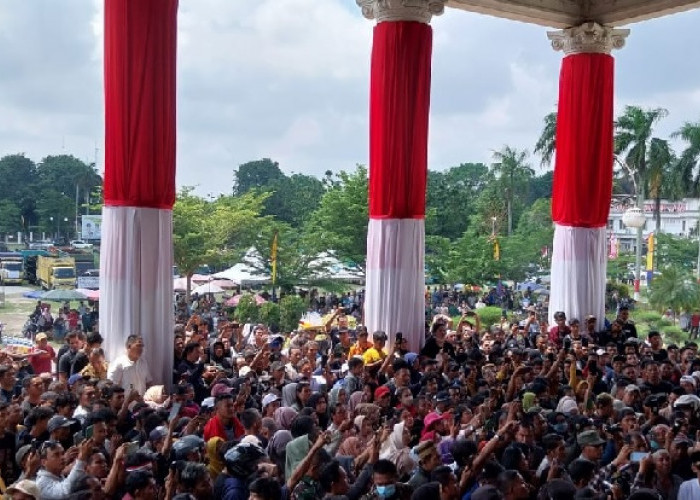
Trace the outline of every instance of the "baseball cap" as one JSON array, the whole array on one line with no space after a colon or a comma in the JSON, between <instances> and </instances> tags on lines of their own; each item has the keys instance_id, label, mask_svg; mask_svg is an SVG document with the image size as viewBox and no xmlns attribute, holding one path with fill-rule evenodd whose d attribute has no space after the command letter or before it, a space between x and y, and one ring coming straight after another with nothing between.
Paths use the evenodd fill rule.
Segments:
<instances>
[{"instance_id":1,"label":"baseball cap","mask_svg":"<svg viewBox=\"0 0 700 500\"><path fill-rule=\"evenodd\" d=\"M195 435L186 435L175 442L172 447L174 454L175 452L176 459L183 459L190 453L203 448L205 444L203 439Z\"/></svg>"},{"instance_id":2,"label":"baseball cap","mask_svg":"<svg viewBox=\"0 0 700 500\"><path fill-rule=\"evenodd\" d=\"M164 438L167 434L167 429L163 426L158 426L149 433L149 441L153 441L151 442L157 441Z\"/></svg>"},{"instance_id":3,"label":"baseball cap","mask_svg":"<svg viewBox=\"0 0 700 500\"><path fill-rule=\"evenodd\" d=\"M49 419L47 427L49 433L53 432L59 428L68 427L73 424L74 421L70 420L63 416L59 415L55 415Z\"/></svg>"},{"instance_id":4,"label":"baseball cap","mask_svg":"<svg viewBox=\"0 0 700 500\"><path fill-rule=\"evenodd\" d=\"M30 480L24 479L14 484L7 488L7 494L11 496L14 493L20 492L33 498L36 500L39 500L41 496L39 488L35 482Z\"/></svg>"},{"instance_id":5,"label":"baseball cap","mask_svg":"<svg viewBox=\"0 0 700 500\"><path fill-rule=\"evenodd\" d=\"M384 386L379 386L375 391L374 395L375 399L378 399L390 394L390 390L388 387Z\"/></svg>"},{"instance_id":6,"label":"baseball cap","mask_svg":"<svg viewBox=\"0 0 700 500\"><path fill-rule=\"evenodd\" d=\"M202 401L201 405L200 405L202 409L213 409L215 405L215 397L207 397Z\"/></svg>"},{"instance_id":7,"label":"baseball cap","mask_svg":"<svg viewBox=\"0 0 700 500\"><path fill-rule=\"evenodd\" d=\"M44 340L45 340L48 338L46 334L44 333L40 333L35 336L35 341L38 342Z\"/></svg>"},{"instance_id":8,"label":"baseball cap","mask_svg":"<svg viewBox=\"0 0 700 500\"><path fill-rule=\"evenodd\" d=\"M268 394L263 397L262 402L262 409L266 408L269 404L280 400L280 397L275 394Z\"/></svg>"},{"instance_id":9,"label":"baseball cap","mask_svg":"<svg viewBox=\"0 0 700 500\"><path fill-rule=\"evenodd\" d=\"M227 385L223 383L218 383L213 386L211 391L211 395L212 397L216 397L225 394L230 394L233 392L233 388L232 388Z\"/></svg>"}]
</instances>

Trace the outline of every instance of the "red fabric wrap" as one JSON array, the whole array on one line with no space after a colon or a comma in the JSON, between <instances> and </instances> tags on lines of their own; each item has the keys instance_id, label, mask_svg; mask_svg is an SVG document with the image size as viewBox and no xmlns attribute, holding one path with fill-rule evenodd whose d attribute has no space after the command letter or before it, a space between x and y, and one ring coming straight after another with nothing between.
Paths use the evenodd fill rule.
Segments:
<instances>
[{"instance_id":1,"label":"red fabric wrap","mask_svg":"<svg viewBox=\"0 0 700 500\"><path fill-rule=\"evenodd\" d=\"M176 45L178 0L105 0L105 119L106 123L104 196L106 205L172 209L175 199L176 107Z\"/></svg>"},{"instance_id":2,"label":"red fabric wrap","mask_svg":"<svg viewBox=\"0 0 700 500\"><path fill-rule=\"evenodd\" d=\"M376 25L374 32L371 69L370 104L370 161L369 184L369 214L371 218L424 218L425 212L427 165L427 151L431 72L432 28L428 25L417 22L383 22Z\"/></svg>"},{"instance_id":3,"label":"red fabric wrap","mask_svg":"<svg viewBox=\"0 0 700 500\"><path fill-rule=\"evenodd\" d=\"M566 56L563 60L560 77L556 138L556 158L553 183L552 217L554 222L566 226L593 228L605 226L607 222L612 191L613 161L613 116L614 58L606 54L585 53Z\"/></svg>"}]
</instances>

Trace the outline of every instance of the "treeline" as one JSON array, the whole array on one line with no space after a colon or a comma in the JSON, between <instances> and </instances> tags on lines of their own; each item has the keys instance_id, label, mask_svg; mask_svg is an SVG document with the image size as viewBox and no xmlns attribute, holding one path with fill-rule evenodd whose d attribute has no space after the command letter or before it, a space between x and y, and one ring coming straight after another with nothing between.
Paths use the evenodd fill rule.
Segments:
<instances>
[{"instance_id":1,"label":"treeline","mask_svg":"<svg viewBox=\"0 0 700 500\"><path fill-rule=\"evenodd\" d=\"M53 234L59 232L64 236L73 237L75 232L75 214L100 213L102 179L92 164L88 164L70 155L48 156L36 163L21 153L0 157L0 237L6 234L15 235L18 231Z\"/></svg>"}]
</instances>

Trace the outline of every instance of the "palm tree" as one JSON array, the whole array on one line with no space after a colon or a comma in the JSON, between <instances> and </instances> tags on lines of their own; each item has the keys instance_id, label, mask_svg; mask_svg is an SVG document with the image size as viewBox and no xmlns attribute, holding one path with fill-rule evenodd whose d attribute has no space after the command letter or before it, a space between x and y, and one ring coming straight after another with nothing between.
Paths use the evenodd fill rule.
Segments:
<instances>
[{"instance_id":1,"label":"palm tree","mask_svg":"<svg viewBox=\"0 0 700 500\"><path fill-rule=\"evenodd\" d=\"M551 112L544 117L544 127L540 136L535 146L534 152L541 156L541 166L545 167L550 165L556 149L556 136L557 112Z\"/></svg>"},{"instance_id":2,"label":"palm tree","mask_svg":"<svg viewBox=\"0 0 700 500\"><path fill-rule=\"evenodd\" d=\"M659 234L661 227L661 219L660 208L662 193L672 194L672 183L663 184L663 179L671 179L673 175L673 167L675 163L675 157L674 153L670 147L668 141L657 138L651 138L647 157L649 193L654 200L655 233Z\"/></svg>"},{"instance_id":3,"label":"palm tree","mask_svg":"<svg viewBox=\"0 0 700 500\"><path fill-rule=\"evenodd\" d=\"M526 162L528 155L527 150L519 151L506 145L499 151L494 152L493 155L495 162L492 166L494 172L497 176L504 186L506 196L508 225L508 237L513 233L513 203L517 186L528 182L530 177L534 176L534 171Z\"/></svg>"},{"instance_id":4,"label":"palm tree","mask_svg":"<svg viewBox=\"0 0 700 500\"><path fill-rule=\"evenodd\" d=\"M678 173L680 185L686 189L684 194L692 196L700 193L700 122L692 123L687 121L680 129L672 134L670 137L679 138L687 144L686 148L682 153L678 163L679 171Z\"/></svg>"},{"instance_id":5,"label":"palm tree","mask_svg":"<svg viewBox=\"0 0 700 500\"><path fill-rule=\"evenodd\" d=\"M618 156L624 158L625 164L629 166L637 180L637 201L639 208L643 208L643 202L648 181L648 153L652 136L653 125L668 114L667 110L660 108L646 110L636 106L626 106L624 113L620 116L615 124L616 131L614 152Z\"/></svg>"},{"instance_id":6,"label":"palm tree","mask_svg":"<svg viewBox=\"0 0 700 500\"><path fill-rule=\"evenodd\" d=\"M673 312L675 321L675 313L684 310L692 310L696 309L700 300L700 287L695 279L686 272L676 267L668 267L663 269L663 274L655 278L650 285L651 289L649 297L650 304L656 309L661 311L666 308L670 308Z\"/></svg>"}]
</instances>

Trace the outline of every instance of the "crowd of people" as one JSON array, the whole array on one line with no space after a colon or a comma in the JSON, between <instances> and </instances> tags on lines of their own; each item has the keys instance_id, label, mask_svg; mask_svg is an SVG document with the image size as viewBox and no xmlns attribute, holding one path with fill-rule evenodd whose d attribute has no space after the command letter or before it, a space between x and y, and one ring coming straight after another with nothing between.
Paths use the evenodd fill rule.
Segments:
<instances>
[{"instance_id":1,"label":"crowd of people","mask_svg":"<svg viewBox=\"0 0 700 500\"><path fill-rule=\"evenodd\" d=\"M665 345L660 333L652 331L640 338L624 306L606 331L596 331L596 317L568 318L564 312L555 313L556 325L549 326L534 307L496 325L482 325L477 312L466 306L458 320L439 312L430 315L423 349L411 353L401 332L372 332L350 323L343 301L337 300L323 327L292 332L274 332L263 324L244 325L225 317L212 298L200 298L179 312L173 339L174 372L172 381L154 381L142 356L148 347L137 333L127 338L122 355L106 363L100 333L77 325L65 335L65 344L54 350L44 331L35 335L32 353L0 352L0 491L14 500L102 499L349 500L631 499L700 500L700 365L696 344Z\"/></svg>"}]
</instances>

